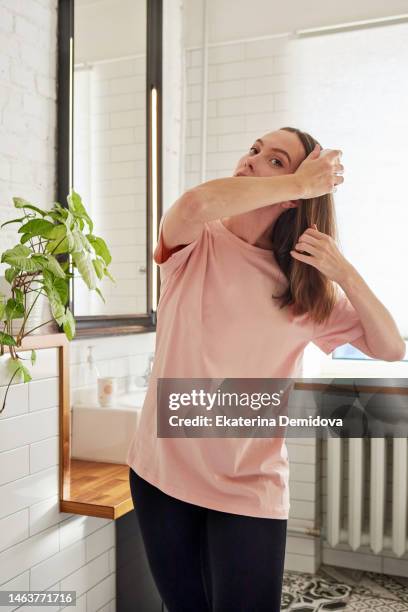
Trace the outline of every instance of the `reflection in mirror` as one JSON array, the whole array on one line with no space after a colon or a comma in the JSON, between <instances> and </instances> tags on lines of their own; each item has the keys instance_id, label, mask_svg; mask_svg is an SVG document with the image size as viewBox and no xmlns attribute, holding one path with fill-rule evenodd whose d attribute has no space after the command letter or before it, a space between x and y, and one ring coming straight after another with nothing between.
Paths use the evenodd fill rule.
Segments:
<instances>
[{"instance_id":1,"label":"reflection in mirror","mask_svg":"<svg viewBox=\"0 0 408 612\"><path fill-rule=\"evenodd\" d=\"M101 287L106 303L94 292L89 291L81 278L74 278L74 316L144 314L147 310L146 273L146 33L146 1L121 0L119 12L116 0L75 0L73 114L73 187L80 195L94 223L94 234L103 236L111 252L112 260L110 271L116 282L104 277Z\"/></svg>"}]
</instances>

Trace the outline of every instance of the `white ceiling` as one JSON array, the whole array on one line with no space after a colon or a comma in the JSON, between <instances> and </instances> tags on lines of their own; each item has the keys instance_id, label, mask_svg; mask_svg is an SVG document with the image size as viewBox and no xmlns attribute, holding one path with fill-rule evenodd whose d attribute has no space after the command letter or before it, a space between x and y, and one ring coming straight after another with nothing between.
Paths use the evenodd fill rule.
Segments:
<instances>
[{"instance_id":1,"label":"white ceiling","mask_svg":"<svg viewBox=\"0 0 408 612\"><path fill-rule=\"evenodd\" d=\"M408 13L408 0L283 0L208 0L209 26L208 37L210 43L290 32L295 30L334 25L346 22L364 20ZM202 45L203 0L184 0L185 28L186 46Z\"/></svg>"}]
</instances>

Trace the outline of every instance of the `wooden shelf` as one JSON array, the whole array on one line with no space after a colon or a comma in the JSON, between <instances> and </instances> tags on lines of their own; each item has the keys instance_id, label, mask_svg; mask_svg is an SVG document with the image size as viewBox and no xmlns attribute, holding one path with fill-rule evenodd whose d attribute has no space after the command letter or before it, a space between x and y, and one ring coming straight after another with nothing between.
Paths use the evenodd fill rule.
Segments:
<instances>
[{"instance_id":1,"label":"wooden shelf","mask_svg":"<svg viewBox=\"0 0 408 612\"><path fill-rule=\"evenodd\" d=\"M65 484L63 497L60 501L60 511L70 513L112 519L117 519L134 509L129 484L129 466L127 465L70 459L69 472L65 474Z\"/></svg>"}]
</instances>

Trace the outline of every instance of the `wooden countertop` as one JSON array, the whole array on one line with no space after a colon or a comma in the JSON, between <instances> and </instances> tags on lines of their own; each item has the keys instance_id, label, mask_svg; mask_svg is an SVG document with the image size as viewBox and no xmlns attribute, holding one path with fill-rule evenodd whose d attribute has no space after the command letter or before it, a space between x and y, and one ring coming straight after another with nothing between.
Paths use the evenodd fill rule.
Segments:
<instances>
[{"instance_id":1,"label":"wooden countertop","mask_svg":"<svg viewBox=\"0 0 408 612\"><path fill-rule=\"evenodd\" d=\"M134 508L129 485L129 466L117 464L70 459L69 477L65 479L65 489L63 497L60 501L60 511L69 513L85 515L111 519L116 519L129 512Z\"/></svg>"}]
</instances>

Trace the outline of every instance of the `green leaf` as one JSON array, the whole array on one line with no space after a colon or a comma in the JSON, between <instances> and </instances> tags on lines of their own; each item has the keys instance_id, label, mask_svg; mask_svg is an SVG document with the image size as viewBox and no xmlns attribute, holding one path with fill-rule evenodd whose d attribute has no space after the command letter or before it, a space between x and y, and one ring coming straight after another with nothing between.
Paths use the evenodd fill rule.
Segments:
<instances>
[{"instance_id":1,"label":"green leaf","mask_svg":"<svg viewBox=\"0 0 408 612\"><path fill-rule=\"evenodd\" d=\"M55 211L51 211L47 213L47 216L52 218L55 221L59 223L63 223L65 219L65 216L61 215L59 212Z\"/></svg>"},{"instance_id":2,"label":"green leaf","mask_svg":"<svg viewBox=\"0 0 408 612\"><path fill-rule=\"evenodd\" d=\"M31 272L35 272L40 270L38 263L33 259L28 258L31 252L32 252L30 248L21 244L19 244L14 247L5 251L2 255L1 260L2 263L8 263L18 269Z\"/></svg>"},{"instance_id":3,"label":"green leaf","mask_svg":"<svg viewBox=\"0 0 408 612\"><path fill-rule=\"evenodd\" d=\"M32 349L30 358L31 360L32 365L34 365L36 361L36 351L33 349Z\"/></svg>"},{"instance_id":4,"label":"green leaf","mask_svg":"<svg viewBox=\"0 0 408 612\"><path fill-rule=\"evenodd\" d=\"M1 263L8 263L8 259L6 259L10 256L18 256L27 257L31 252L30 248L26 246L19 244L14 247L3 252L1 259Z\"/></svg>"},{"instance_id":5,"label":"green leaf","mask_svg":"<svg viewBox=\"0 0 408 612\"><path fill-rule=\"evenodd\" d=\"M67 198L69 210L70 209L76 218L77 217L80 219L85 219L89 228L89 231L92 232L93 230L93 223L86 210L84 206L80 195L76 192L73 189Z\"/></svg>"},{"instance_id":6,"label":"green leaf","mask_svg":"<svg viewBox=\"0 0 408 612\"><path fill-rule=\"evenodd\" d=\"M69 212L67 208L62 206L60 203L56 202L54 205L54 210L58 212L62 217L65 221L67 219Z\"/></svg>"},{"instance_id":7,"label":"green leaf","mask_svg":"<svg viewBox=\"0 0 408 612\"><path fill-rule=\"evenodd\" d=\"M53 255L61 254L69 252L69 246L68 241L66 236L61 242L61 240L57 240L49 241L44 249L48 252Z\"/></svg>"},{"instance_id":8,"label":"green leaf","mask_svg":"<svg viewBox=\"0 0 408 612\"><path fill-rule=\"evenodd\" d=\"M75 250L80 251L84 248L89 252L91 253L93 252L93 248L90 243L86 236L76 228L74 228L73 233L75 240L76 246Z\"/></svg>"},{"instance_id":9,"label":"green leaf","mask_svg":"<svg viewBox=\"0 0 408 612\"><path fill-rule=\"evenodd\" d=\"M47 211L44 211L36 206L33 205L27 201L22 198L17 197L13 197L14 206L17 208L27 208L33 210L37 212L43 216L47 216Z\"/></svg>"},{"instance_id":10,"label":"green leaf","mask_svg":"<svg viewBox=\"0 0 408 612\"><path fill-rule=\"evenodd\" d=\"M16 346L16 341L14 337L10 335L3 332L0 332L0 344L11 346Z\"/></svg>"},{"instance_id":11,"label":"green leaf","mask_svg":"<svg viewBox=\"0 0 408 612\"><path fill-rule=\"evenodd\" d=\"M54 224L44 219L31 219L26 223L19 228L18 233L28 233L34 236L41 236L47 238L49 233L55 228Z\"/></svg>"},{"instance_id":12,"label":"green leaf","mask_svg":"<svg viewBox=\"0 0 408 612\"><path fill-rule=\"evenodd\" d=\"M65 319L63 323L63 328L64 332L69 340L72 340L75 335L75 320L70 310L67 307L65 314Z\"/></svg>"},{"instance_id":13,"label":"green leaf","mask_svg":"<svg viewBox=\"0 0 408 612\"><path fill-rule=\"evenodd\" d=\"M13 319L17 319L23 317L24 317L25 311L24 306L16 300L10 297L7 301L5 310L6 318L8 321Z\"/></svg>"},{"instance_id":14,"label":"green leaf","mask_svg":"<svg viewBox=\"0 0 408 612\"><path fill-rule=\"evenodd\" d=\"M32 258L26 258L16 256L18 257L10 257L7 262L11 264L15 267L21 270L29 272L41 272L41 266L38 261Z\"/></svg>"},{"instance_id":15,"label":"green leaf","mask_svg":"<svg viewBox=\"0 0 408 612\"><path fill-rule=\"evenodd\" d=\"M100 289L99 288L95 288L95 290L99 296L100 296L104 303L106 303L106 301Z\"/></svg>"},{"instance_id":16,"label":"green leaf","mask_svg":"<svg viewBox=\"0 0 408 612\"><path fill-rule=\"evenodd\" d=\"M102 279L104 275L104 270L105 266L102 260L98 259L93 259L92 262L95 269L97 275L99 279Z\"/></svg>"},{"instance_id":17,"label":"green leaf","mask_svg":"<svg viewBox=\"0 0 408 612\"><path fill-rule=\"evenodd\" d=\"M98 256L99 255L105 262L108 266L112 259L111 255L106 243L103 239L92 234L87 234L86 236Z\"/></svg>"},{"instance_id":18,"label":"green leaf","mask_svg":"<svg viewBox=\"0 0 408 612\"><path fill-rule=\"evenodd\" d=\"M20 243L23 244L26 242L27 242L33 237L31 236L33 235L25 233L27 234L23 234L20 240Z\"/></svg>"},{"instance_id":19,"label":"green leaf","mask_svg":"<svg viewBox=\"0 0 408 612\"><path fill-rule=\"evenodd\" d=\"M68 258L66 261L60 262L61 267L64 271L64 272L68 273L70 265L70 262Z\"/></svg>"},{"instance_id":20,"label":"green leaf","mask_svg":"<svg viewBox=\"0 0 408 612\"><path fill-rule=\"evenodd\" d=\"M25 220L26 218L25 216L17 219L13 219L3 223L3 224L0 225L0 227L3 227L11 223L19 222Z\"/></svg>"},{"instance_id":21,"label":"green leaf","mask_svg":"<svg viewBox=\"0 0 408 612\"><path fill-rule=\"evenodd\" d=\"M31 259L36 262L40 265L42 266L46 264L47 262L47 256L41 253L36 253L32 255Z\"/></svg>"},{"instance_id":22,"label":"green leaf","mask_svg":"<svg viewBox=\"0 0 408 612\"><path fill-rule=\"evenodd\" d=\"M32 380L30 373L26 367L20 359L14 359L10 357L7 362L7 369L14 379L16 372L18 376L23 377L23 381L26 382Z\"/></svg>"},{"instance_id":23,"label":"green leaf","mask_svg":"<svg viewBox=\"0 0 408 612\"><path fill-rule=\"evenodd\" d=\"M6 296L1 295L0 298L0 320L3 320L3 318L5 311L6 305L4 301L4 297Z\"/></svg>"},{"instance_id":24,"label":"green leaf","mask_svg":"<svg viewBox=\"0 0 408 612\"><path fill-rule=\"evenodd\" d=\"M50 305L53 316L59 325L63 325L65 314L65 310L64 306L61 301L59 293L53 285L48 282L44 283L44 289L47 295Z\"/></svg>"},{"instance_id":25,"label":"green leaf","mask_svg":"<svg viewBox=\"0 0 408 612\"><path fill-rule=\"evenodd\" d=\"M63 305L66 305L67 302L69 297L69 285L68 281L61 278L56 278L54 282L54 286L58 292L60 298Z\"/></svg>"},{"instance_id":26,"label":"green leaf","mask_svg":"<svg viewBox=\"0 0 408 612\"><path fill-rule=\"evenodd\" d=\"M15 288L14 290L16 298L15 298L17 302L24 306L24 295L21 289L19 288Z\"/></svg>"},{"instance_id":27,"label":"green leaf","mask_svg":"<svg viewBox=\"0 0 408 612\"><path fill-rule=\"evenodd\" d=\"M66 228L67 236L67 251L70 252L80 249L80 244L75 238L75 237L69 228ZM78 249L77 248L78 245Z\"/></svg>"},{"instance_id":28,"label":"green leaf","mask_svg":"<svg viewBox=\"0 0 408 612\"><path fill-rule=\"evenodd\" d=\"M11 268L6 269L5 273L5 277L6 281L10 284L12 284L13 280L18 276L19 272L20 271L15 268L11 267Z\"/></svg>"},{"instance_id":29,"label":"green leaf","mask_svg":"<svg viewBox=\"0 0 408 612\"><path fill-rule=\"evenodd\" d=\"M61 267L59 263L54 256L50 254L46 254L45 256L46 260L44 264L43 265L45 269L49 271L55 276L60 278L65 279L65 273L63 269Z\"/></svg>"},{"instance_id":30,"label":"green leaf","mask_svg":"<svg viewBox=\"0 0 408 612\"><path fill-rule=\"evenodd\" d=\"M23 376L23 379L24 383L28 382L32 380L32 378L26 366L21 363L20 362L19 369Z\"/></svg>"},{"instance_id":31,"label":"green leaf","mask_svg":"<svg viewBox=\"0 0 408 612\"><path fill-rule=\"evenodd\" d=\"M104 269L104 273L109 279L110 277L110 280L116 284L116 280L115 279L111 274L108 269L108 268L105 267Z\"/></svg>"},{"instance_id":32,"label":"green leaf","mask_svg":"<svg viewBox=\"0 0 408 612\"><path fill-rule=\"evenodd\" d=\"M95 270L92 264L92 260L85 253L81 252L73 252L72 257L73 261L85 283L89 289L94 289L97 285L97 280Z\"/></svg>"},{"instance_id":33,"label":"green leaf","mask_svg":"<svg viewBox=\"0 0 408 612\"><path fill-rule=\"evenodd\" d=\"M64 219L63 224L55 225L50 233L48 237L49 241L45 248L46 251L53 254L53 255L70 252L74 246L74 240L70 229L66 227Z\"/></svg>"}]
</instances>

